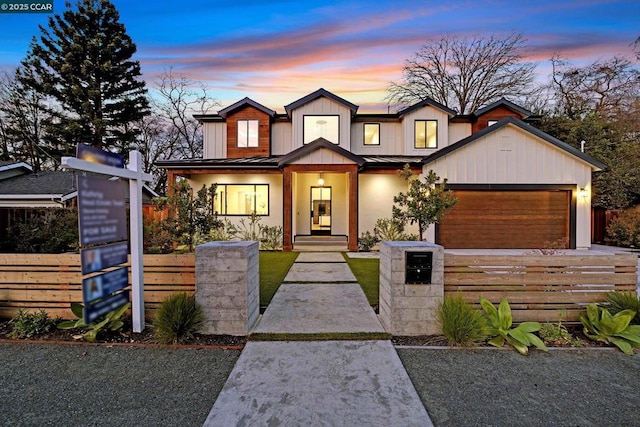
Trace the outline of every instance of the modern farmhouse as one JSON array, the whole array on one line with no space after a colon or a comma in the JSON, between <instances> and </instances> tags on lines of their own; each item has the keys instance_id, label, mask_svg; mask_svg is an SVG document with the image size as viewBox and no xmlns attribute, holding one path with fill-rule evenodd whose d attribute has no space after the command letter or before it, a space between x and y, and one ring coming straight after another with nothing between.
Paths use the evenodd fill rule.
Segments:
<instances>
[{"instance_id":1,"label":"modern farmhouse","mask_svg":"<svg viewBox=\"0 0 640 427\"><path fill-rule=\"evenodd\" d=\"M214 114L194 116L204 124L204 154L202 159L168 160L157 163L167 170L170 185L182 176L195 188L214 183L218 184L215 210L223 217L245 217L253 212L262 215L262 224L283 226L285 250L292 250L296 237L319 235L346 236L349 250L357 250L357 238L360 233L373 229L377 219L391 217L394 195L407 189L407 183L395 173L407 163L417 174L433 170L442 178L446 178L458 201L441 223L427 230L426 239L449 248L540 248L547 242L565 241L570 248L587 249L591 242L590 207L591 173L605 167L586 154L538 130L529 123L536 119L530 112L504 99L468 115L460 115L435 101L427 99L396 113L382 114L357 114L358 106L324 89L320 89L284 107L285 113L278 113L246 97Z\"/></svg>"}]
</instances>

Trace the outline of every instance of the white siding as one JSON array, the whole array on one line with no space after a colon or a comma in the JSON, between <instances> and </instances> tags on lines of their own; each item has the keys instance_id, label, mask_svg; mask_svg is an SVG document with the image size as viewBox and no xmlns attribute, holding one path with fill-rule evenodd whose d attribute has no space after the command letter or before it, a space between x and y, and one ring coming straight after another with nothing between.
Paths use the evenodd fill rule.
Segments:
<instances>
[{"instance_id":1,"label":"white siding","mask_svg":"<svg viewBox=\"0 0 640 427\"><path fill-rule=\"evenodd\" d=\"M212 174L210 175L194 175L188 180L193 189L197 191L201 188L203 184L210 185L214 183L223 184L269 184L269 215L261 217L260 224L271 226L283 226L283 215L282 211L283 201L283 182L282 175L276 174ZM233 224L239 224L240 220L247 216L220 216L220 218L228 218Z\"/></svg>"},{"instance_id":2,"label":"white siding","mask_svg":"<svg viewBox=\"0 0 640 427\"><path fill-rule=\"evenodd\" d=\"M361 155L397 155L402 153L403 144L402 133L402 124L399 122L380 122L380 145L364 145L364 135L363 137L364 126L364 122L352 123L351 140L351 151L356 154ZM377 123L374 119L366 123Z\"/></svg>"},{"instance_id":3,"label":"white siding","mask_svg":"<svg viewBox=\"0 0 640 427\"><path fill-rule=\"evenodd\" d=\"M449 133L448 146L454 143L471 135L472 127L470 123L450 123L449 126Z\"/></svg>"},{"instance_id":4,"label":"white siding","mask_svg":"<svg viewBox=\"0 0 640 427\"><path fill-rule=\"evenodd\" d=\"M350 151L351 117L351 110L343 105L324 97L321 97L292 111L292 128L293 140L292 149L294 150L303 146L303 117L306 115L336 115L340 116L340 137L339 146Z\"/></svg>"},{"instance_id":5,"label":"white siding","mask_svg":"<svg viewBox=\"0 0 640 427\"><path fill-rule=\"evenodd\" d=\"M449 116L444 112L431 106L427 106L410 113L403 117L402 125L404 145L404 152L396 154L409 155L427 156L448 145L449 141L448 133L449 121ZM415 120L438 120L438 132L437 141L438 147L435 149L418 149L414 148Z\"/></svg>"},{"instance_id":6,"label":"white siding","mask_svg":"<svg viewBox=\"0 0 640 427\"><path fill-rule=\"evenodd\" d=\"M226 150L227 146L226 143L227 131L226 133L227 126L226 122L206 122L203 126L203 159L217 159L226 158Z\"/></svg>"},{"instance_id":7,"label":"white siding","mask_svg":"<svg viewBox=\"0 0 640 427\"><path fill-rule=\"evenodd\" d=\"M312 152L307 155L301 157L290 163L291 164L354 164L353 161L335 152L325 148L321 148Z\"/></svg>"},{"instance_id":8,"label":"white siding","mask_svg":"<svg viewBox=\"0 0 640 427\"><path fill-rule=\"evenodd\" d=\"M278 122L271 125L271 149L272 155L283 155L287 154L293 150L292 141L292 124L289 122Z\"/></svg>"}]
</instances>

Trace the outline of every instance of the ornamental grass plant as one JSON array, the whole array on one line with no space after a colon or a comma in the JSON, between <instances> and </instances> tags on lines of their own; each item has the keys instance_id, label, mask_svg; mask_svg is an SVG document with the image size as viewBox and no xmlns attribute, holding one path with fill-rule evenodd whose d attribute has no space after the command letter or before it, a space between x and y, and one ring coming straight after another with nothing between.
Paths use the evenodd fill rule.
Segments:
<instances>
[{"instance_id":1,"label":"ornamental grass plant","mask_svg":"<svg viewBox=\"0 0 640 427\"><path fill-rule=\"evenodd\" d=\"M487 332L486 323L482 314L479 310L474 309L472 305L466 302L461 295L446 295L438 308L437 313L438 320L441 324L443 333L451 346L473 346L483 342L487 337Z\"/></svg>"},{"instance_id":2,"label":"ornamental grass plant","mask_svg":"<svg viewBox=\"0 0 640 427\"><path fill-rule=\"evenodd\" d=\"M605 302L601 305L605 308L613 315L625 310L631 310L637 313L632 319L630 323L636 325L640 325L640 299L635 292L614 292L606 293Z\"/></svg>"},{"instance_id":3,"label":"ornamental grass plant","mask_svg":"<svg viewBox=\"0 0 640 427\"><path fill-rule=\"evenodd\" d=\"M196 303L195 295L183 292L170 295L162 302L157 311L156 316L153 322L154 334L158 342L165 344L177 344L191 337L201 328L205 321L205 316L200 305Z\"/></svg>"}]
</instances>

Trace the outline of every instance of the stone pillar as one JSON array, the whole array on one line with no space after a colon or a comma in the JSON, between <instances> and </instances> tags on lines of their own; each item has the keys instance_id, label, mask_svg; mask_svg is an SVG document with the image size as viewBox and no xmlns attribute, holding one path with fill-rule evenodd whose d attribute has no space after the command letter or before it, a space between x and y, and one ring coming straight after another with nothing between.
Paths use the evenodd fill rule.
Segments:
<instances>
[{"instance_id":1,"label":"stone pillar","mask_svg":"<svg viewBox=\"0 0 640 427\"><path fill-rule=\"evenodd\" d=\"M195 273L196 283L196 300L202 307L207 319L203 328L203 333L225 335L246 336L254 327L259 315L259 257L258 242L234 241L222 241L220 242L210 242L196 247Z\"/></svg>"},{"instance_id":2,"label":"stone pillar","mask_svg":"<svg viewBox=\"0 0 640 427\"><path fill-rule=\"evenodd\" d=\"M441 328L437 320L436 311L444 296L444 250L442 246L426 242L404 241L382 241L380 247L380 261L379 318L386 331L396 336L409 336L441 334ZM408 253L432 252L432 271L430 284L406 284L406 262Z\"/></svg>"}]
</instances>

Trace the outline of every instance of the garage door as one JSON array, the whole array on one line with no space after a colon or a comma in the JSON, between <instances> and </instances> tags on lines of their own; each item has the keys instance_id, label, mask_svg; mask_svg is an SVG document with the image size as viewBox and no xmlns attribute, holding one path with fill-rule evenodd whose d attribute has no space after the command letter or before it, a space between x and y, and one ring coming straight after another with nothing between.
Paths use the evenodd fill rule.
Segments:
<instances>
[{"instance_id":1,"label":"garage door","mask_svg":"<svg viewBox=\"0 0 640 427\"><path fill-rule=\"evenodd\" d=\"M457 204L447 212L438 227L437 242L447 248L543 248L551 242L556 242L562 239L569 241L569 223L570 191L495 191L455 190L453 192L458 200Z\"/></svg>"}]
</instances>

